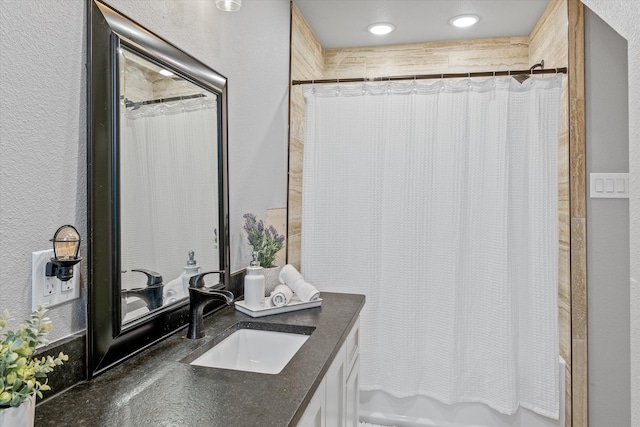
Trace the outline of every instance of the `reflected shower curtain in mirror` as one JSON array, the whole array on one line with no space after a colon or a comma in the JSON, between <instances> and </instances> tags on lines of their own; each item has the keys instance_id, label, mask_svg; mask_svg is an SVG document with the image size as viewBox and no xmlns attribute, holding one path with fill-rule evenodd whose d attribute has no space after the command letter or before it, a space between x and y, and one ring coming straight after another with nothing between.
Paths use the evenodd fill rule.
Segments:
<instances>
[{"instance_id":1,"label":"reflected shower curtain in mirror","mask_svg":"<svg viewBox=\"0 0 640 427\"><path fill-rule=\"evenodd\" d=\"M512 77L476 81L444 80L433 83L422 82L308 86L303 89L306 105L303 182L302 248L301 268L304 276L321 290L366 294L367 301L361 316L361 390L383 390L397 397L424 395L449 403L479 402L510 415L520 406L556 419L559 414L557 303L558 245L557 163L562 75L548 78L528 78L522 85Z\"/></svg>"},{"instance_id":2,"label":"reflected shower curtain in mirror","mask_svg":"<svg viewBox=\"0 0 640 427\"><path fill-rule=\"evenodd\" d=\"M136 109L121 107L120 181L121 249L122 284L123 288L144 287L147 278L141 273L131 272L132 269L147 269L161 273L166 284L180 275L188 259L188 251L193 250L199 265L210 270L218 269L219 259L213 232L218 226L218 200L217 107L215 98L198 98L168 103L144 105Z\"/></svg>"}]
</instances>

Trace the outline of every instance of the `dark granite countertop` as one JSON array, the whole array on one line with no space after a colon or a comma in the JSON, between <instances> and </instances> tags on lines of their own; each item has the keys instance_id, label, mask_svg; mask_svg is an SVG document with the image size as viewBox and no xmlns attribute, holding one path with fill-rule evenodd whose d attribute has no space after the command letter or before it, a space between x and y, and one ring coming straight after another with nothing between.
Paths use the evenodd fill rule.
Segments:
<instances>
[{"instance_id":1,"label":"dark granite countertop","mask_svg":"<svg viewBox=\"0 0 640 427\"><path fill-rule=\"evenodd\" d=\"M205 318L206 337L198 340L187 340L185 329L104 373L40 404L36 409L35 426L193 426L266 427L295 426L364 305L365 296L322 292L322 307L256 318L245 315L231 307L225 308ZM268 329L278 328L315 327L314 332L282 371L275 375L193 366L181 361L195 351L202 352L233 330L239 322L251 322L254 327Z\"/></svg>"}]
</instances>

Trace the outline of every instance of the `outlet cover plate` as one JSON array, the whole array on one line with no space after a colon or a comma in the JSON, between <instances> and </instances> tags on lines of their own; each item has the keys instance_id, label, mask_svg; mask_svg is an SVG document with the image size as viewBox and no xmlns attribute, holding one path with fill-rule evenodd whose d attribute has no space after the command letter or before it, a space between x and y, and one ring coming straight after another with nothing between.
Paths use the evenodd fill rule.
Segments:
<instances>
[{"instance_id":1,"label":"outlet cover plate","mask_svg":"<svg viewBox=\"0 0 640 427\"><path fill-rule=\"evenodd\" d=\"M46 269L46 265L54 255L53 249L32 252L32 310L36 310L40 303L48 308L62 304L75 299L79 299L78 269L73 278L66 282L62 282L56 277L47 277L45 273Z\"/></svg>"}]
</instances>

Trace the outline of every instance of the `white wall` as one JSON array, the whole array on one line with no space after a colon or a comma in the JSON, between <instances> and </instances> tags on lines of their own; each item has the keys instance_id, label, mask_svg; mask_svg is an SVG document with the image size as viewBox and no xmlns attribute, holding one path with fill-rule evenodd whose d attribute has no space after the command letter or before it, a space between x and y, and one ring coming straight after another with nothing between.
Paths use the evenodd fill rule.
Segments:
<instances>
[{"instance_id":1,"label":"white wall","mask_svg":"<svg viewBox=\"0 0 640 427\"><path fill-rule=\"evenodd\" d=\"M31 312L31 251L51 248L49 240L59 225L67 223L76 225L83 237L87 234L86 207L86 74L84 66L86 58L86 2L82 0L0 0L0 310L8 307L16 321L24 319ZM239 13L225 13L216 9L213 0L109 0L109 4L227 77L229 82L230 209L233 270L241 269L247 261L239 258L245 239L242 229L242 215L248 211L263 216L267 208L286 206L287 175L287 132L289 37L289 0L245 0ZM55 325L49 337L53 340L84 329L86 324L85 302L86 288L85 282L81 300L51 309L49 315Z\"/></svg>"},{"instance_id":2,"label":"white wall","mask_svg":"<svg viewBox=\"0 0 640 427\"><path fill-rule=\"evenodd\" d=\"M640 426L640 255L640 198L640 82L637 78L636 72L640 67L640 27L636 24L640 18L640 3L636 0L582 0L584 4L599 16L627 40L628 44L629 118L629 164L631 197L629 202L630 214L630 330L631 400L631 426Z\"/></svg>"},{"instance_id":3,"label":"white wall","mask_svg":"<svg viewBox=\"0 0 640 427\"><path fill-rule=\"evenodd\" d=\"M86 236L85 86L84 19L84 3L79 0L71 2L47 2L12 0L1 0L0 7L0 260L0 309L9 309L16 321L23 321L31 311L31 252L51 248L49 240L58 227L66 223L75 224L82 236ZM85 328L85 301L79 300L49 312L54 324L51 337L61 336Z\"/></svg>"},{"instance_id":4,"label":"white wall","mask_svg":"<svg viewBox=\"0 0 640 427\"><path fill-rule=\"evenodd\" d=\"M629 250L629 199L587 198L587 232L588 370L589 425L630 426L630 364ZM628 173L629 161L628 72L627 41L586 7L585 9L585 96L589 101L586 105L586 176L593 172ZM611 362L615 353L615 363Z\"/></svg>"}]
</instances>

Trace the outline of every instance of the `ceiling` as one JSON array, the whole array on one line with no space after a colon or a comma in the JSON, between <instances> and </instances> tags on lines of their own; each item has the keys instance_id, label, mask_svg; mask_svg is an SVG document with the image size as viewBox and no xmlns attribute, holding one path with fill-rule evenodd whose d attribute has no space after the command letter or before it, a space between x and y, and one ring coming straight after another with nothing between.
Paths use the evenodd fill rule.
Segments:
<instances>
[{"instance_id":1,"label":"ceiling","mask_svg":"<svg viewBox=\"0 0 640 427\"><path fill-rule=\"evenodd\" d=\"M293 0L324 48L335 48L408 43L449 40L470 39L528 35L548 4L549 0ZM479 23L469 28L456 28L449 24L450 18L462 14L474 14L480 17ZM375 36L367 32L368 26L376 22L390 22L396 26L396 30L386 36Z\"/></svg>"}]
</instances>

